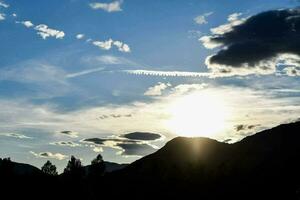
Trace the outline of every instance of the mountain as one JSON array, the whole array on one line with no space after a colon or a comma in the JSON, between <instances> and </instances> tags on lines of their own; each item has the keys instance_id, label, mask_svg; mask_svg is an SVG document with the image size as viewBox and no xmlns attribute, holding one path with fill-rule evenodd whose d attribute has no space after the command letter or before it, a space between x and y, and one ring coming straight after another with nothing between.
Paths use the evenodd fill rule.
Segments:
<instances>
[{"instance_id":1,"label":"mountain","mask_svg":"<svg viewBox=\"0 0 300 200\"><path fill-rule=\"evenodd\" d=\"M9 174L13 174L16 176L25 176L40 175L41 173L40 169L28 164L19 163L0 159L0 176L9 175Z\"/></svg>"},{"instance_id":2,"label":"mountain","mask_svg":"<svg viewBox=\"0 0 300 200\"><path fill-rule=\"evenodd\" d=\"M105 189L105 191L114 195L131 196L139 197L146 194L148 198L163 197L177 197L182 196L186 198L196 196L206 198L218 198L229 197L232 199L269 198L298 199L300 190L300 122L282 125L272 129L263 131L254 135L245 138L239 142L232 144L223 143L207 138L189 138L179 137L170 141L162 148L156 152L135 162L121 170L112 173L105 177L104 184L100 186L109 189L115 182L126 187L120 187L117 194Z\"/></svg>"},{"instance_id":3,"label":"mountain","mask_svg":"<svg viewBox=\"0 0 300 200\"><path fill-rule=\"evenodd\" d=\"M300 122L286 124L267 130L258 133L233 144L222 143L208 138L192 138L178 137L166 143L164 147L152 154L144 157L126 166L121 166L121 169L110 172L99 178L81 177L69 177L65 176L52 177L27 173L27 176L20 176L25 172L36 170L26 165L19 165L22 170L13 170L13 176L5 176L9 179L0 179L4 186L0 188L13 198L24 198L39 199L47 193L47 198L78 199L99 199L107 197L111 199L121 198L138 199L155 199L159 198L174 199L223 199L227 198L232 199L300 199ZM4 172L0 162L0 174ZM22 167L29 168L23 171Z\"/></svg>"}]
</instances>

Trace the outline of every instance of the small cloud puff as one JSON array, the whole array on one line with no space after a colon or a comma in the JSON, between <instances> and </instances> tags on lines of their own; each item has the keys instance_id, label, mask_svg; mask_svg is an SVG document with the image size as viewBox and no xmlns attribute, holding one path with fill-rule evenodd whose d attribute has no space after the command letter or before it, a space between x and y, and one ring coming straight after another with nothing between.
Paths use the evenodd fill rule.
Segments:
<instances>
[{"instance_id":1,"label":"small cloud puff","mask_svg":"<svg viewBox=\"0 0 300 200\"><path fill-rule=\"evenodd\" d=\"M121 0L117 1L114 1L110 3L108 3L94 2L89 4L90 7L95 10L101 9L108 12L115 12L122 11L121 6L121 4L124 2Z\"/></svg>"},{"instance_id":2,"label":"small cloud puff","mask_svg":"<svg viewBox=\"0 0 300 200\"><path fill-rule=\"evenodd\" d=\"M44 152L36 153L32 151L29 152L37 158L55 159L59 160L63 160L67 158L69 156L59 153Z\"/></svg>"}]
</instances>

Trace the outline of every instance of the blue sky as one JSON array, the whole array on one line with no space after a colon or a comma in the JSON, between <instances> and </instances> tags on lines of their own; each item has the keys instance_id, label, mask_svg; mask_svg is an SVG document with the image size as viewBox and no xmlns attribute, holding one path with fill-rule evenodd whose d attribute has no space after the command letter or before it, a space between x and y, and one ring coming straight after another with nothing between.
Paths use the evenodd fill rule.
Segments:
<instances>
[{"instance_id":1,"label":"blue sky","mask_svg":"<svg viewBox=\"0 0 300 200\"><path fill-rule=\"evenodd\" d=\"M131 162L159 148L167 141L179 135L186 136L203 136L235 142L245 136L280 123L297 120L300 112L299 98L300 94L299 81L300 70L295 62L299 60L297 55L284 52L271 60L262 59L260 63L253 66L232 66L212 63L208 57L221 51L219 47L211 49L214 37L223 36L241 24L246 24L249 18L264 11L294 9L299 5L299 1L287 0L253 0L249 1L225 0L180 0L148 1L144 0L102 1L65 0L37 1L23 1L5 0L0 2L0 157L10 156L13 160L30 163L39 167L49 158L62 170L69 156L74 155L81 158L86 165L100 151L106 160L118 162ZM142 140L128 141L123 134L136 131L152 132L161 134L160 139L151 141ZM107 140L104 144L83 141L89 138L99 138ZM124 144L135 143L130 149L124 149ZM213 129L213 123L221 124ZM226 41L220 45L226 46Z\"/></svg>"}]
</instances>

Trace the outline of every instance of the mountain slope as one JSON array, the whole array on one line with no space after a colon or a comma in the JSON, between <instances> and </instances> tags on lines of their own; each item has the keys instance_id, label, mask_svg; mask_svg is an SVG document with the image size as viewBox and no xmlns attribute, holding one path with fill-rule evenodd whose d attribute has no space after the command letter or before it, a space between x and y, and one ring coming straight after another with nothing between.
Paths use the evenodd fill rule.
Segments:
<instances>
[{"instance_id":1,"label":"mountain slope","mask_svg":"<svg viewBox=\"0 0 300 200\"><path fill-rule=\"evenodd\" d=\"M118 171L107 176L106 183L126 183L127 187L122 189L122 194L130 194L128 188L134 188L137 196L152 191L153 196L159 192L164 192L165 196L192 195L200 193L204 197L218 197L230 195L233 198L240 198L241 193L249 198L254 198L259 196L270 197L297 198L300 185L300 122L282 125L272 129L264 131L248 137L239 142L232 144L221 143L207 138L185 138L181 137L173 139L162 148L155 153L138 160L122 170ZM155 187L155 191L151 190Z\"/></svg>"}]
</instances>

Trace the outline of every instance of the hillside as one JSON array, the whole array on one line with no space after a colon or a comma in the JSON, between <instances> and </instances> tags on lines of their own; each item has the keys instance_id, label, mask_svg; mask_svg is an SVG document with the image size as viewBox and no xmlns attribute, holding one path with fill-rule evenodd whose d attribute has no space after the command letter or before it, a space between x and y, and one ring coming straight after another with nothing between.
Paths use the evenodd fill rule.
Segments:
<instances>
[{"instance_id":1,"label":"hillside","mask_svg":"<svg viewBox=\"0 0 300 200\"><path fill-rule=\"evenodd\" d=\"M190 199L196 197L204 199L218 199L222 198L241 199L259 199L263 198L299 199L300 195L300 122L278 126L245 138L239 142L233 144L229 144L206 138L190 138L178 137L170 141L162 148L153 154L146 156L127 166L111 164L116 170L96 179L91 179L87 177L74 177L60 176L59 178L42 175L39 170L28 165L18 164L7 179L2 179L5 184L5 191L10 191L14 197L23 197L38 198L46 187L51 197L56 198L59 193L62 198L83 199L100 199L100 197L142 199L170 198L183 198ZM15 189L21 193L14 193ZM4 168L0 168L2 173Z\"/></svg>"}]
</instances>

